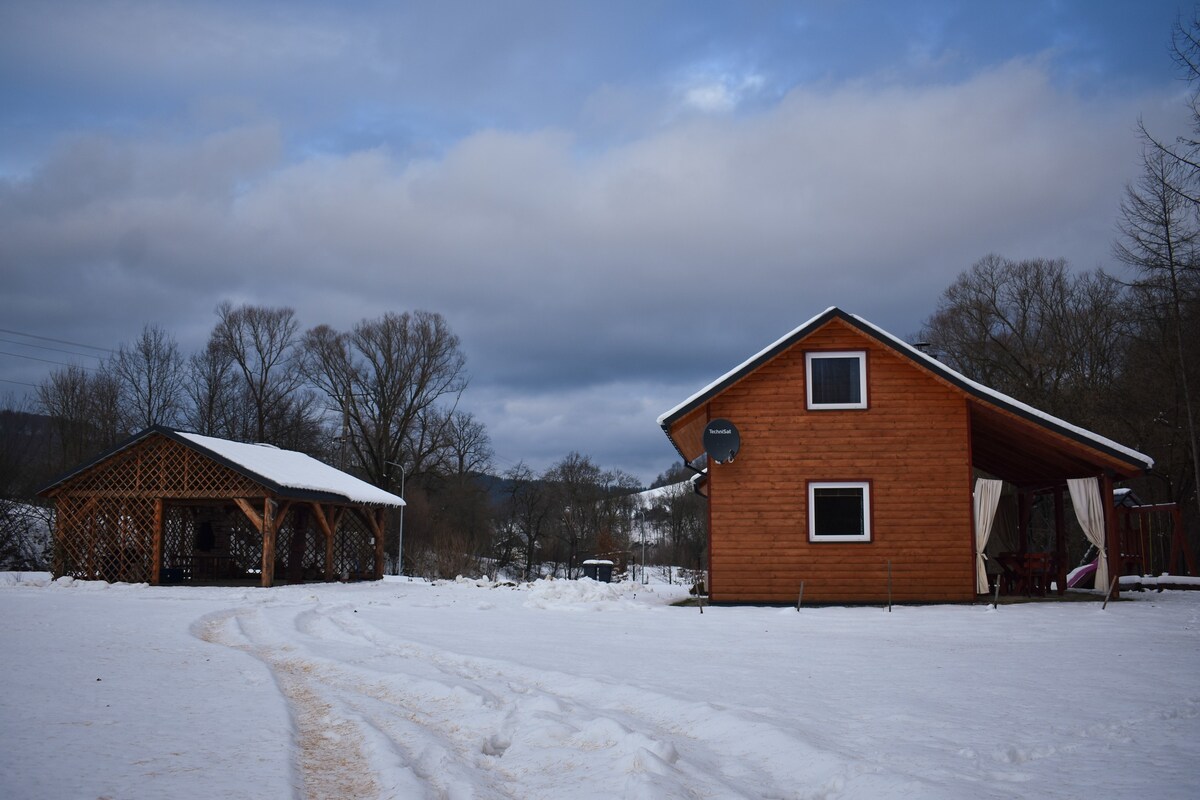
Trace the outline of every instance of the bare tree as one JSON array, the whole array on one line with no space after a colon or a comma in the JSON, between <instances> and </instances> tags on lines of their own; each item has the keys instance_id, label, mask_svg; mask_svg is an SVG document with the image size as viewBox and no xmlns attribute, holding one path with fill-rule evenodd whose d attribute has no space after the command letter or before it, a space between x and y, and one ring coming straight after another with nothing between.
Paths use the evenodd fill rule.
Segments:
<instances>
[{"instance_id":1,"label":"bare tree","mask_svg":"<svg viewBox=\"0 0 1200 800\"><path fill-rule=\"evenodd\" d=\"M397 487L402 468L409 479L428 473L445 444L454 416L440 405L456 403L466 385L465 362L458 340L440 314L419 311L401 314L389 313L377 319L362 321L349 333L340 333L325 325L312 329L305 335L306 369L310 379L324 395L343 428L343 443L353 464L375 485L391 489Z\"/></svg>"},{"instance_id":2,"label":"bare tree","mask_svg":"<svg viewBox=\"0 0 1200 800\"><path fill-rule=\"evenodd\" d=\"M93 372L79 366L71 365L54 371L37 386L38 403L43 413L50 417L53 433L58 443L57 468L61 470L73 465L116 443L120 436L118 391L116 382L104 372Z\"/></svg>"},{"instance_id":3,"label":"bare tree","mask_svg":"<svg viewBox=\"0 0 1200 800\"><path fill-rule=\"evenodd\" d=\"M485 497L466 472L489 461L491 454L485 431L469 417L456 414L455 407L467 382L464 359L458 339L440 314L418 311L411 313L388 313L376 319L361 321L348 333L324 325L309 330L304 338L306 376L326 398L330 424L341 427L340 448L343 465L357 471L373 484L396 492L404 483L410 503L405 519L405 561L430 574L461 569L486 547L491 538ZM397 532L389 532L387 550L394 556L399 545Z\"/></svg>"},{"instance_id":4,"label":"bare tree","mask_svg":"<svg viewBox=\"0 0 1200 800\"><path fill-rule=\"evenodd\" d=\"M227 300L217 307L218 322L210 339L213 346L230 360L242 378L242 387L247 394L251 419L249 437L239 437L309 451L313 446L312 437L320 431L314 408L314 397L306 390L298 328L293 309L243 305L235 308Z\"/></svg>"},{"instance_id":5,"label":"bare tree","mask_svg":"<svg viewBox=\"0 0 1200 800\"><path fill-rule=\"evenodd\" d=\"M1191 136L1179 136L1171 143L1158 138L1139 120L1139 128L1148 148L1167 162L1175 177L1168 185L1169 190L1180 200L1193 207L1200 206L1200 17L1194 12L1190 20L1177 19L1172 27L1171 42L1171 55L1183 77L1191 85L1192 90L1186 102L1191 113L1192 131Z\"/></svg>"},{"instance_id":6,"label":"bare tree","mask_svg":"<svg viewBox=\"0 0 1200 800\"><path fill-rule=\"evenodd\" d=\"M248 418L248 412L237 408L245 395L240 392L232 361L215 341L210 340L206 347L188 359L187 393L189 402L185 416L186 423L195 432L220 438L241 439L245 436L239 428L239 420Z\"/></svg>"},{"instance_id":7,"label":"bare tree","mask_svg":"<svg viewBox=\"0 0 1200 800\"><path fill-rule=\"evenodd\" d=\"M138 339L131 345L122 344L105 368L115 378L118 386L122 424L130 432L156 425L174 426L181 420L183 412L185 373L184 362L174 339L160 327L145 325Z\"/></svg>"},{"instance_id":8,"label":"bare tree","mask_svg":"<svg viewBox=\"0 0 1200 800\"><path fill-rule=\"evenodd\" d=\"M1122 284L1102 271L1072 274L1063 260L1033 259L1018 262L989 254L959 276L943 294L935 313L926 321L920 336L930 342L940 358L957 370L997 390L1075 422L1097 424L1101 410L1096 402L1112 379L1128 325Z\"/></svg>"},{"instance_id":9,"label":"bare tree","mask_svg":"<svg viewBox=\"0 0 1200 800\"><path fill-rule=\"evenodd\" d=\"M460 478L465 478L491 471L493 453L486 427L468 412L454 411L450 415L444 429L445 459L448 463L450 474Z\"/></svg>"},{"instance_id":10,"label":"bare tree","mask_svg":"<svg viewBox=\"0 0 1200 800\"><path fill-rule=\"evenodd\" d=\"M1200 447L1193 396L1196 365L1188 351L1195 346L1196 332L1188 330L1188 322L1195 318L1194 306L1200 301L1200 272L1197 265L1197 246L1200 241L1200 229L1193 204L1175 188L1183 185L1188 178L1186 166L1155 148L1146 148L1143 157L1143 174L1137 182L1127 187L1118 224L1120 237L1113 247L1117 258L1138 271L1141 296L1149 300L1148 310L1161 318L1171 333L1170 338L1175 357L1173 367L1182 395L1184 424L1187 431L1197 503L1200 507Z\"/></svg>"},{"instance_id":11,"label":"bare tree","mask_svg":"<svg viewBox=\"0 0 1200 800\"><path fill-rule=\"evenodd\" d=\"M683 465L677 465L657 477L653 486L660 489L646 512L647 521L664 535L670 547L670 558L672 563L692 569L704 569L707 544L707 516L704 498L697 494L690 479L694 475Z\"/></svg>"},{"instance_id":12,"label":"bare tree","mask_svg":"<svg viewBox=\"0 0 1200 800\"><path fill-rule=\"evenodd\" d=\"M503 502L498 516L496 549L503 555L519 550L523 556L523 578L531 580L537 576L536 564L539 557L539 549L546 534L551 507L546 483L538 479L530 468L522 461L507 470L504 476L506 483ZM497 560L507 563L508 557L502 557Z\"/></svg>"},{"instance_id":13,"label":"bare tree","mask_svg":"<svg viewBox=\"0 0 1200 800\"><path fill-rule=\"evenodd\" d=\"M542 479L549 485L552 508L549 518L550 528L562 549L568 577L574 577L584 552L625 552L628 547L635 501L633 495L639 488L636 478L618 470L603 470L588 456L572 452L547 470Z\"/></svg>"}]
</instances>

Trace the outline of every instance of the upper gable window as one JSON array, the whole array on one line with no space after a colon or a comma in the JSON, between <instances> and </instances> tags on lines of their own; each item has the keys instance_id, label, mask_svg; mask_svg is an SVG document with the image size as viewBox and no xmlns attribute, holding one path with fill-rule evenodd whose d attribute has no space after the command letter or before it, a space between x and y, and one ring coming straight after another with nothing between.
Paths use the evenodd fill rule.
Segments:
<instances>
[{"instance_id":1,"label":"upper gable window","mask_svg":"<svg viewBox=\"0 0 1200 800\"><path fill-rule=\"evenodd\" d=\"M806 354L807 408L812 409L863 409L867 408L866 393L866 351L841 351L837 352L811 352Z\"/></svg>"}]
</instances>

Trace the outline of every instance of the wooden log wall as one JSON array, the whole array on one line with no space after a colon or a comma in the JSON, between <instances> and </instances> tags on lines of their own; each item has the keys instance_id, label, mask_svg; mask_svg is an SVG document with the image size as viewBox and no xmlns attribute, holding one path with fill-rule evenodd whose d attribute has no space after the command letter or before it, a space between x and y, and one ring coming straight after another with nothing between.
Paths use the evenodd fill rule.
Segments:
<instances>
[{"instance_id":1,"label":"wooden log wall","mask_svg":"<svg viewBox=\"0 0 1200 800\"><path fill-rule=\"evenodd\" d=\"M890 560L893 600L965 601L975 599L971 496L972 480L968 410L964 396L836 319L710 401L706 417L731 419L740 429L742 448L734 463L710 466L711 562L709 591L712 600L794 602L802 580L806 602L882 601L888 597L887 574ZM808 542L807 481L869 481L871 486L871 542ZM805 401L805 351L849 350L867 351L867 410L808 410Z\"/></svg>"}]
</instances>

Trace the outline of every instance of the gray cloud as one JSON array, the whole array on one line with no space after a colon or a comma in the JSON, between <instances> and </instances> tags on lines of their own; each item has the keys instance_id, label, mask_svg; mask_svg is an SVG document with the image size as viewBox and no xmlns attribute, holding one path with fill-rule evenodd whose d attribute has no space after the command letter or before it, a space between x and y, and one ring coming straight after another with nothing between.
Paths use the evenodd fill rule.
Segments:
<instances>
[{"instance_id":1,"label":"gray cloud","mask_svg":"<svg viewBox=\"0 0 1200 800\"><path fill-rule=\"evenodd\" d=\"M384 147L289 157L279 123L264 119L182 139L171 133L64 137L28 176L0 182L0 256L6 288L0 306L6 326L114 346L150 322L165 324L191 349L202 344L220 299L295 306L305 324L344 327L386 311L422 308L443 312L463 339L474 381L463 404L488 424L503 464L523 458L540 468L574 448L649 479L675 456L653 421L663 411L824 307L840 304L903 336L915 330L954 276L984 254L1064 256L1080 269L1109 264L1113 217L1124 183L1136 174L1138 114L1175 129L1183 123L1168 97L1143 94L1087 101L1052 83L1039 63L1016 61L957 82L917 87L863 82L792 90L774 105L752 114L691 114L603 147L566 127L477 131L423 160Z\"/></svg>"}]
</instances>

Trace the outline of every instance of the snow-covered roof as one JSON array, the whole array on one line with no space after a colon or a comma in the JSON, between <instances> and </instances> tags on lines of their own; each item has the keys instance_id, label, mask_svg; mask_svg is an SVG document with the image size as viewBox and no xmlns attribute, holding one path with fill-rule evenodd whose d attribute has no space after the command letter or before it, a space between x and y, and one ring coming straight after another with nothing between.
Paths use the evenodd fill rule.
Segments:
<instances>
[{"instance_id":1,"label":"snow-covered roof","mask_svg":"<svg viewBox=\"0 0 1200 800\"><path fill-rule=\"evenodd\" d=\"M322 462L303 453L280 449L271 445L242 443L192 433L176 432L178 436L236 466L282 488L339 495L353 502L378 505L399 506L406 505L403 499Z\"/></svg>"},{"instance_id":2,"label":"snow-covered roof","mask_svg":"<svg viewBox=\"0 0 1200 800\"><path fill-rule=\"evenodd\" d=\"M700 400L711 396L746 372L772 356L779 350L789 345L793 339L799 336L822 317L832 312L837 311L837 307L830 307L802 324L689 397L671 409L659 416L657 421L660 426L665 428L669 420L685 410L690 408Z\"/></svg>"},{"instance_id":3,"label":"snow-covered roof","mask_svg":"<svg viewBox=\"0 0 1200 800\"><path fill-rule=\"evenodd\" d=\"M90 461L75 468L41 490L42 495L96 464L152 435L162 435L201 452L226 466L283 495L294 494L309 495L313 499L343 500L352 503L398 507L406 504L400 497L370 484L303 453L278 448L272 445L243 443L155 426L144 430Z\"/></svg>"},{"instance_id":4,"label":"snow-covered roof","mask_svg":"<svg viewBox=\"0 0 1200 800\"><path fill-rule=\"evenodd\" d=\"M933 372L945 378L976 397L1013 412L1073 438L1129 460L1145 469L1153 467L1154 461L1151 457L1035 408L969 378L858 315L849 314L834 306L821 312L746 360L681 403L659 416L658 423L669 434L669 427L676 419L717 394L753 370L833 318L839 318Z\"/></svg>"}]
</instances>

